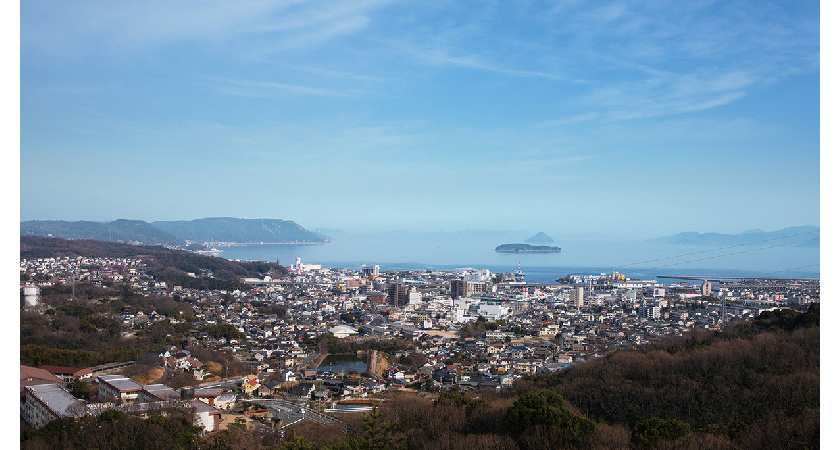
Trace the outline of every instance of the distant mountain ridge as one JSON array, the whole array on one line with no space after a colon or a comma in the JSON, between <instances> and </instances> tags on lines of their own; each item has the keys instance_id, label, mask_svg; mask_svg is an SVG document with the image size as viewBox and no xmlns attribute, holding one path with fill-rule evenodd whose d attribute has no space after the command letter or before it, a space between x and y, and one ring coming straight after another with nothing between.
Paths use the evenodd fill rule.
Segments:
<instances>
[{"instance_id":1,"label":"distant mountain ridge","mask_svg":"<svg viewBox=\"0 0 840 450\"><path fill-rule=\"evenodd\" d=\"M251 243L267 242L276 243L325 243L330 241L328 237L321 234L312 232L292 221L276 219L241 219L226 217L206 218L187 221L160 221L152 222L152 225L175 236L192 241L201 242L219 241L224 242Z\"/></svg>"},{"instance_id":2,"label":"distant mountain ridge","mask_svg":"<svg viewBox=\"0 0 840 450\"><path fill-rule=\"evenodd\" d=\"M181 245L185 243L183 239L161 230L142 220L132 220L120 219L110 222L77 221L73 222L56 220L20 222L20 236L28 235L47 236L68 239L91 239L103 241L133 244L158 245Z\"/></svg>"},{"instance_id":3,"label":"distant mountain ridge","mask_svg":"<svg viewBox=\"0 0 840 450\"><path fill-rule=\"evenodd\" d=\"M525 243L534 244L550 244L555 242L554 239L542 231L529 238L524 241Z\"/></svg>"},{"instance_id":4,"label":"distant mountain ridge","mask_svg":"<svg viewBox=\"0 0 840 450\"><path fill-rule=\"evenodd\" d=\"M796 247L819 247L820 243L819 236L820 228L816 226L796 226L768 232L756 229L737 234L685 232L670 236L651 239L647 240L651 242L660 242L683 245L698 245L702 246L725 245L736 245L768 240L778 240L778 243L791 242L797 242ZM767 245L772 245L769 241Z\"/></svg>"},{"instance_id":5,"label":"distant mountain ridge","mask_svg":"<svg viewBox=\"0 0 840 450\"><path fill-rule=\"evenodd\" d=\"M120 219L110 222L78 221L74 222L57 220L41 221L28 221L20 223L20 235L48 236L67 239L93 239L102 241L146 245L162 245L177 246L186 244L187 240L197 242L208 242L212 240L225 242L248 243L270 242L275 243L323 243L331 241L327 236L309 231L292 221L269 219L206 218L187 221L158 221L151 223L140 220L132 220Z\"/></svg>"}]
</instances>

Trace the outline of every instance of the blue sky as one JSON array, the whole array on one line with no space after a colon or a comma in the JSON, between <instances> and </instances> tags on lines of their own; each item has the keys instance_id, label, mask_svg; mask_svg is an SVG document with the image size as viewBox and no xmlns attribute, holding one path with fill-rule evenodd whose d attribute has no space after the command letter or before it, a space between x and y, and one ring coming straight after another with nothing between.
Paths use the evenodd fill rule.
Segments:
<instances>
[{"instance_id":1,"label":"blue sky","mask_svg":"<svg viewBox=\"0 0 840 450\"><path fill-rule=\"evenodd\" d=\"M185 2L31 1L20 4L20 219L111 220L119 218L174 220L216 216L283 218L310 228L449 230L476 228L651 236L687 231L735 233L754 228L769 230L820 222L820 14L818 2L719 1L665 2L585 2L207 1L199 8Z\"/></svg>"}]
</instances>

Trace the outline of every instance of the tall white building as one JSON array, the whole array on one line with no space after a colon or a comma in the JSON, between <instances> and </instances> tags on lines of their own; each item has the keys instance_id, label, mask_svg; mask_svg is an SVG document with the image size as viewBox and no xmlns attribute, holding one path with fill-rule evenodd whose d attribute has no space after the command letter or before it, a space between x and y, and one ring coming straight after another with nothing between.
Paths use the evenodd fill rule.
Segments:
<instances>
[{"instance_id":1,"label":"tall white building","mask_svg":"<svg viewBox=\"0 0 840 450\"><path fill-rule=\"evenodd\" d=\"M296 273L300 273L309 271L314 270L320 270L322 265L314 264L302 264L300 258L296 258L295 263L290 266L290 271Z\"/></svg>"},{"instance_id":2,"label":"tall white building","mask_svg":"<svg viewBox=\"0 0 840 450\"><path fill-rule=\"evenodd\" d=\"M573 305L577 307L581 307L584 306L585 298L585 291L583 286L577 286L572 288L570 295L570 300Z\"/></svg>"},{"instance_id":3,"label":"tall white building","mask_svg":"<svg viewBox=\"0 0 840 450\"><path fill-rule=\"evenodd\" d=\"M481 304L479 308L479 315L480 315L488 319L488 320L495 321L505 317L509 314L510 308L505 306L499 305Z\"/></svg>"},{"instance_id":4,"label":"tall white building","mask_svg":"<svg viewBox=\"0 0 840 450\"><path fill-rule=\"evenodd\" d=\"M653 320L660 319L661 317L661 310L660 306L656 305L649 305L643 308L643 317Z\"/></svg>"},{"instance_id":5,"label":"tall white building","mask_svg":"<svg viewBox=\"0 0 840 450\"><path fill-rule=\"evenodd\" d=\"M24 297L25 305L30 307L34 306L38 306L40 302L40 287L32 285L28 285L24 287Z\"/></svg>"},{"instance_id":6,"label":"tall white building","mask_svg":"<svg viewBox=\"0 0 840 450\"><path fill-rule=\"evenodd\" d=\"M414 290L411 291L409 291L408 296L408 304L411 305L416 305L420 304L421 298L421 293Z\"/></svg>"},{"instance_id":7,"label":"tall white building","mask_svg":"<svg viewBox=\"0 0 840 450\"><path fill-rule=\"evenodd\" d=\"M466 268L461 272L461 276L463 280L467 281L482 282L486 282L491 280L491 274L489 270L485 269L480 269Z\"/></svg>"},{"instance_id":8,"label":"tall white building","mask_svg":"<svg viewBox=\"0 0 840 450\"><path fill-rule=\"evenodd\" d=\"M380 269L378 265L370 265L362 264L360 270L360 275L362 278L374 276L379 276Z\"/></svg>"}]
</instances>

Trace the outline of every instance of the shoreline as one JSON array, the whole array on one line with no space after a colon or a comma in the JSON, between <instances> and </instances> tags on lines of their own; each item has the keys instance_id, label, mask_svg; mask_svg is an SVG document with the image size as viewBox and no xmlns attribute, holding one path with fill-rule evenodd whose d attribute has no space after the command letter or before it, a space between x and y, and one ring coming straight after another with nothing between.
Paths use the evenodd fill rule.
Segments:
<instances>
[{"instance_id":1,"label":"shoreline","mask_svg":"<svg viewBox=\"0 0 840 450\"><path fill-rule=\"evenodd\" d=\"M312 245L327 244L333 241L327 241L325 242L239 242L221 243L217 242L213 243L215 247L229 247L252 246L275 245Z\"/></svg>"},{"instance_id":2,"label":"shoreline","mask_svg":"<svg viewBox=\"0 0 840 450\"><path fill-rule=\"evenodd\" d=\"M503 253L561 253L561 250L495 250L496 252Z\"/></svg>"},{"instance_id":3,"label":"shoreline","mask_svg":"<svg viewBox=\"0 0 840 450\"><path fill-rule=\"evenodd\" d=\"M329 353L319 353L319 355L314 359L304 366L304 370L309 369L313 369L317 370L317 369L321 364L328 355L329 357Z\"/></svg>"}]
</instances>

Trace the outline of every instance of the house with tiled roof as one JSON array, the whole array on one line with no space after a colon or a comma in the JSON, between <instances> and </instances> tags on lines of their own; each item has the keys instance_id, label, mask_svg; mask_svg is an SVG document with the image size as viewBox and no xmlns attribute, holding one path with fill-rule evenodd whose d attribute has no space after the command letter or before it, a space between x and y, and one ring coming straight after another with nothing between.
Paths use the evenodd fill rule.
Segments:
<instances>
[{"instance_id":1,"label":"house with tiled roof","mask_svg":"<svg viewBox=\"0 0 840 450\"><path fill-rule=\"evenodd\" d=\"M260 383L255 379L247 379L243 382L242 387L243 391L247 394L253 394L256 389L260 386Z\"/></svg>"},{"instance_id":2,"label":"house with tiled roof","mask_svg":"<svg viewBox=\"0 0 840 450\"><path fill-rule=\"evenodd\" d=\"M216 399L220 397L225 390L221 388L200 388L194 390L194 397L198 400L205 402L211 406L215 406Z\"/></svg>"},{"instance_id":3,"label":"house with tiled roof","mask_svg":"<svg viewBox=\"0 0 840 450\"><path fill-rule=\"evenodd\" d=\"M312 383L301 383L296 386L292 387L289 391L288 395L292 398L298 400L310 399L312 393L315 389L315 385Z\"/></svg>"},{"instance_id":4,"label":"house with tiled roof","mask_svg":"<svg viewBox=\"0 0 840 450\"><path fill-rule=\"evenodd\" d=\"M42 365L40 368L48 371L64 381L67 387L70 387L75 380L79 379L83 380L92 378L93 373L92 369L51 365Z\"/></svg>"},{"instance_id":5,"label":"house with tiled roof","mask_svg":"<svg viewBox=\"0 0 840 450\"><path fill-rule=\"evenodd\" d=\"M20 365L20 396L22 400L25 395L25 387L30 386L49 384L64 385L63 381L45 369L32 367L28 366Z\"/></svg>"},{"instance_id":6,"label":"house with tiled roof","mask_svg":"<svg viewBox=\"0 0 840 450\"><path fill-rule=\"evenodd\" d=\"M272 389L265 385L260 385L256 390L257 395L261 397L266 397L271 395L272 391Z\"/></svg>"},{"instance_id":7,"label":"house with tiled roof","mask_svg":"<svg viewBox=\"0 0 840 450\"><path fill-rule=\"evenodd\" d=\"M204 364L194 357L187 351L182 351L168 356L163 356L163 363L164 367L177 371L186 372L192 372L197 380L204 378L203 368Z\"/></svg>"}]
</instances>

